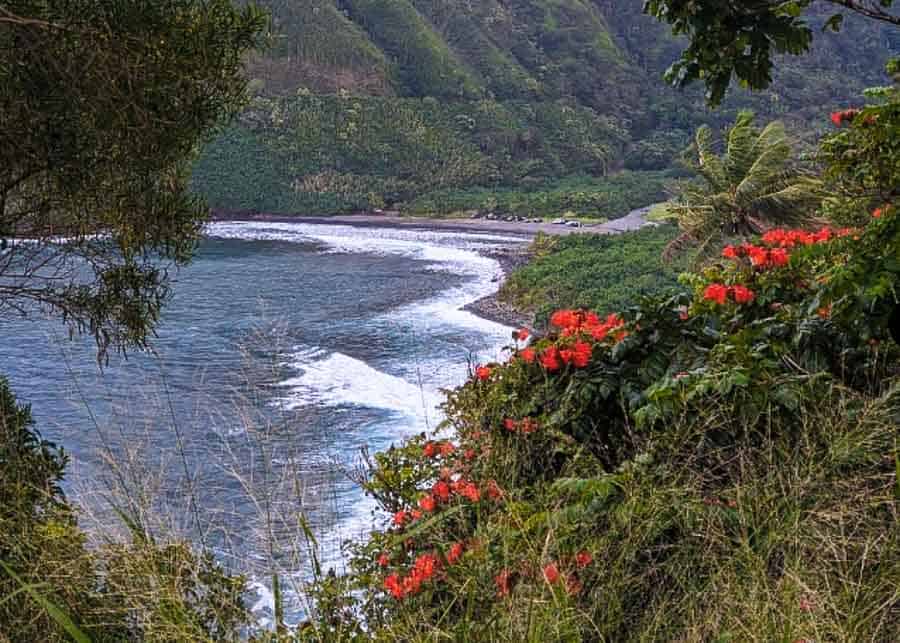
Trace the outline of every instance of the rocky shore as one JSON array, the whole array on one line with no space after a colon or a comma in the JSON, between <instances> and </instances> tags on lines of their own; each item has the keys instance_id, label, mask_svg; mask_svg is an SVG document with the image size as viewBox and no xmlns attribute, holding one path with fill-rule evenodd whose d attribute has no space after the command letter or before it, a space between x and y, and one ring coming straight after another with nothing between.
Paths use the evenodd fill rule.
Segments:
<instances>
[{"instance_id":1,"label":"rocky shore","mask_svg":"<svg viewBox=\"0 0 900 643\"><path fill-rule=\"evenodd\" d=\"M508 326L516 328L524 326L531 327L533 320L533 316L527 312L518 310L500 299L499 290L504 280L518 267L528 262L529 257L526 246L516 246L499 248L482 252L483 255L496 260L500 264L502 275L497 277L497 291L465 306L463 309L485 319Z\"/></svg>"}]
</instances>

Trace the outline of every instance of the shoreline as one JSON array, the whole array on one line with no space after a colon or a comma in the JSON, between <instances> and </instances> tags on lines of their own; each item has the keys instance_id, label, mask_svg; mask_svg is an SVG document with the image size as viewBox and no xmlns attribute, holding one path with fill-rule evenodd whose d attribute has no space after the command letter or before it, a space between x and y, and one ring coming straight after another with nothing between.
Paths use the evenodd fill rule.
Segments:
<instances>
[{"instance_id":1,"label":"shoreline","mask_svg":"<svg viewBox=\"0 0 900 643\"><path fill-rule=\"evenodd\" d=\"M379 228L498 234L522 237L523 241L531 240L540 233L557 236L573 234L618 234L639 229L649 224L644 218L652 206L647 206L632 211L625 216L606 223L590 224L575 227L546 223L529 223L498 221L479 219L437 219L422 217L405 217L383 214L365 214L322 216L297 216L263 213L236 213L213 211L210 222L248 222L297 223L325 225L344 225L363 228ZM500 264L501 275L497 280L497 288L493 293L465 305L461 309L472 313L480 318L512 328L525 327L532 328L534 320L533 314L516 309L500 299L500 290L508 277L515 270L529 261L527 246L516 244L480 252L484 256L495 260Z\"/></svg>"},{"instance_id":2,"label":"shoreline","mask_svg":"<svg viewBox=\"0 0 900 643\"><path fill-rule=\"evenodd\" d=\"M212 211L209 221L296 223L334 225L344 225L366 228L383 228L505 234L531 238L540 233L557 236L573 234L615 234L638 229L647 223L643 216L650 210L649 206L632 211L623 217L604 223L584 224L574 227L549 223L532 223L477 219L443 219L423 217L406 217L397 215L364 213L348 215L316 216L245 212Z\"/></svg>"}]
</instances>

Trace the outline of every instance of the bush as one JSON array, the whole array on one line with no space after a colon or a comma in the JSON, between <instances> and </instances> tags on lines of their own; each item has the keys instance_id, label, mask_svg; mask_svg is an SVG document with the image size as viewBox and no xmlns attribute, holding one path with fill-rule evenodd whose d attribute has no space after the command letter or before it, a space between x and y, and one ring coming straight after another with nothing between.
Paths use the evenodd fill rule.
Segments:
<instances>
[{"instance_id":1,"label":"bush","mask_svg":"<svg viewBox=\"0 0 900 643\"><path fill-rule=\"evenodd\" d=\"M887 258L900 253L900 217L887 214L862 230L771 231L756 243L725 250L723 258L683 281L692 293L648 300L619 316L564 309L550 317L552 332L526 346L516 332L509 362L476 367L469 382L447 396L447 437L419 438L377 456L366 490L392 515L390 524L356 547L350 575L328 587L346 609L312 620L307 635L316 640L318 622L350 636L359 611L373 636L386 640L732 640L763 633L767 639L892 640L900 633L900 544L896 428L900 415L900 348L890 340L886 315L896 304L893 294L847 278L871 261L870 250L881 247L879 270L898 278L900 264ZM864 301L872 314L862 320L854 313Z\"/></svg>"}]
</instances>

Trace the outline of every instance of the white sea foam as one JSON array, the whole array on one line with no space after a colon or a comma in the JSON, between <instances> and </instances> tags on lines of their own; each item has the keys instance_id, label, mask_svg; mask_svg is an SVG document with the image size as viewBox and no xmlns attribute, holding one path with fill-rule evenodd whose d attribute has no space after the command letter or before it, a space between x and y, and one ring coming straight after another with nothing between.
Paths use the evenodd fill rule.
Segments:
<instances>
[{"instance_id":1,"label":"white sea foam","mask_svg":"<svg viewBox=\"0 0 900 643\"><path fill-rule=\"evenodd\" d=\"M339 352L329 353L320 349L301 349L290 356L289 362L300 374L283 382L281 386L289 388L290 394L276 401L288 409L314 404L318 406L337 406L348 405L393 411L402 414L418 425L424 425L434 420L441 399L436 391L430 391L403 379L380 371L359 360Z\"/></svg>"},{"instance_id":2,"label":"white sea foam","mask_svg":"<svg viewBox=\"0 0 900 643\"><path fill-rule=\"evenodd\" d=\"M478 252L499 245L524 242L521 238L500 235L294 223L258 222L245 223L217 222L209 225L205 232L210 236L224 238L323 244L323 253L355 253L402 256L428 263L429 269L465 277L462 284L447 289L424 301L404 305L372 319L373 324L400 325L417 337L425 339L441 335L447 330L475 333L477 346L460 346L458 353L417 364L393 363L390 374L348 355L315 347L298 347L285 361L297 374L279 384L287 392L272 402L291 410L305 406L357 406L390 411L393 415L389 432L373 427L381 435L369 437L378 440L396 440L437 426L441 418L438 407L444 398L439 389L460 384L466 375L465 361L486 361L501 358L500 349L511 340L508 327L481 318L464 310L464 306L494 292L501 272L499 262ZM346 508L348 512L327 539L336 543L346 538L357 538L368 532L374 503L369 497L361 497ZM273 604L270 590L261 582L254 582L259 598L253 612L265 614L271 611ZM322 552L322 564L340 569L343 563L339 547ZM305 576L299 570L295 577L302 582Z\"/></svg>"}]
</instances>

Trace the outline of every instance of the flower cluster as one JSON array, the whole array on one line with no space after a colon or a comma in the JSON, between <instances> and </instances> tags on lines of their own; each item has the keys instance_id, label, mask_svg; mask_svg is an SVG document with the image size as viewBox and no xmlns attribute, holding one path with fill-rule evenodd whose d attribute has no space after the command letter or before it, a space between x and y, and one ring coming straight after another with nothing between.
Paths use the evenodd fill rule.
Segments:
<instances>
[{"instance_id":1,"label":"flower cluster","mask_svg":"<svg viewBox=\"0 0 900 643\"><path fill-rule=\"evenodd\" d=\"M511 432L518 432L526 434L535 432L539 427L538 423L534 418L526 417L521 420L516 420L512 418L504 418L503 425L505 429Z\"/></svg>"},{"instance_id":2,"label":"flower cluster","mask_svg":"<svg viewBox=\"0 0 900 643\"><path fill-rule=\"evenodd\" d=\"M486 366L481 365L475 368L475 374L476 378L480 381L485 381L489 379L493 371L492 367Z\"/></svg>"},{"instance_id":3,"label":"flower cluster","mask_svg":"<svg viewBox=\"0 0 900 643\"><path fill-rule=\"evenodd\" d=\"M445 441L436 442L430 441L423 446L423 453L427 458L443 457L447 457L451 455L457 450L453 442Z\"/></svg>"},{"instance_id":4,"label":"flower cluster","mask_svg":"<svg viewBox=\"0 0 900 643\"><path fill-rule=\"evenodd\" d=\"M621 329L624 325L624 320L614 313L608 315L603 321L594 313L589 311L564 309L556 312L550 318L550 324L560 329L560 337L571 337L579 335L587 335L598 341L604 340L614 330Z\"/></svg>"},{"instance_id":5,"label":"flower cluster","mask_svg":"<svg viewBox=\"0 0 900 643\"><path fill-rule=\"evenodd\" d=\"M852 122L861 112L861 110L853 108L843 110L834 112L831 115L831 122L837 127L841 127L846 122Z\"/></svg>"},{"instance_id":6,"label":"flower cluster","mask_svg":"<svg viewBox=\"0 0 900 643\"><path fill-rule=\"evenodd\" d=\"M761 269L781 267L788 264L790 257L788 250L800 246L807 246L829 242L834 239L849 236L858 232L851 228L843 228L834 230L826 226L815 232L796 230L772 229L761 236L762 245L745 243L738 246L728 245L722 250L722 256L729 259L738 260L746 257L752 266Z\"/></svg>"},{"instance_id":7,"label":"flower cluster","mask_svg":"<svg viewBox=\"0 0 900 643\"><path fill-rule=\"evenodd\" d=\"M584 589L577 570L582 570L588 567L593 561L592 555L584 550L577 553L572 560L567 558L568 562L552 561L543 566L538 575L527 568L520 572L515 572L509 569L503 569L495 576L494 581L500 598L509 596L514 584L521 579L529 577L541 579L549 585L564 584L566 592L573 596L578 594ZM567 572L561 571L561 567L571 570Z\"/></svg>"},{"instance_id":8,"label":"flower cluster","mask_svg":"<svg viewBox=\"0 0 900 643\"><path fill-rule=\"evenodd\" d=\"M384 579L384 588L389 591L394 598L399 599L418 593L424 583L432 579L441 567L440 560L433 554L427 553L419 556L415 561L409 574L403 577L396 573L391 574Z\"/></svg>"},{"instance_id":9,"label":"flower cluster","mask_svg":"<svg viewBox=\"0 0 900 643\"><path fill-rule=\"evenodd\" d=\"M706 287L703 293L703 299L714 302L719 305L723 305L727 303L730 294L736 304L744 304L752 302L755 298L755 293L748 288L742 285L726 286L720 283L712 283Z\"/></svg>"}]
</instances>

